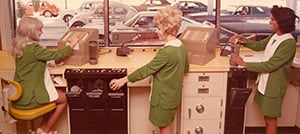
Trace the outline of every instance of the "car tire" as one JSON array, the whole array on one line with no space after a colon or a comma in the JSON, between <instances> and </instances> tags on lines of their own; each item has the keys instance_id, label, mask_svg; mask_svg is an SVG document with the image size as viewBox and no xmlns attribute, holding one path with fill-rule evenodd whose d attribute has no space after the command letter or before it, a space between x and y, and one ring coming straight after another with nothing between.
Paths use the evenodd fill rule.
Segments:
<instances>
[{"instance_id":1,"label":"car tire","mask_svg":"<svg viewBox=\"0 0 300 134\"><path fill-rule=\"evenodd\" d=\"M71 26L72 27L82 27L86 24L80 21L76 21L78 22L74 22Z\"/></svg>"},{"instance_id":2,"label":"car tire","mask_svg":"<svg viewBox=\"0 0 300 134\"><path fill-rule=\"evenodd\" d=\"M70 21L73 17L74 16L67 14L69 15L65 15L63 18L64 22L66 23Z\"/></svg>"},{"instance_id":3,"label":"car tire","mask_svg":"<svg viewBox=\"0 0 300 134\"><path fill-rule=\"evenodd\" d=\"M52 17L52 13L49 11L45 11L43 15L46 17Z\"/></svg>"}]
</instances>

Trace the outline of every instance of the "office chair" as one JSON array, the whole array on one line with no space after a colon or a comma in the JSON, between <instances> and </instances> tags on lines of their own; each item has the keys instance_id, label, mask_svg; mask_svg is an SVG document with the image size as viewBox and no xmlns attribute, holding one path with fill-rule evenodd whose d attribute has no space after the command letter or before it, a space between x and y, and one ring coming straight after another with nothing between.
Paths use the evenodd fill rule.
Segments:
<instances>
[{"instance_id":1,"label":"office chair","mask_svg":"<svg viewBox=\"0 0 300 134\"><path fill-rule=\"evenodd\" d=\"M31 125L27 132L34 134L35 127L34 124L34 120L50 112L56 108L56 104L54 102L37 108L25 110L21 109L18 109L13 106L11 102L18 100L21 96L23 91L21 86L18 82L11 80L5 79L1 77L0 78L0 79L2 87L1 89L7 88L9 90L9 96L7 97L8 101L7 108L6 110L5 107L2 107L2 110L4 110L8 111L9 115L10 115L15 119L21 121L30 121ZM13 95L12 92L15 92Z\"/></svg>"}]
</instances>

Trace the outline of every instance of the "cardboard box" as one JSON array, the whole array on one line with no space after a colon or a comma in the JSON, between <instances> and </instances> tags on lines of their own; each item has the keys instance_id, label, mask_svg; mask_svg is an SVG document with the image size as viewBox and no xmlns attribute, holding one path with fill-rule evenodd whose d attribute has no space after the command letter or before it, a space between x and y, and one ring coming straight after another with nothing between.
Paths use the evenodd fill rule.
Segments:
<instances>
[{"instance_id":1,"label":"cardboard box","mask_svg":"<svg viewBox=\"0 0 300 134\"><path fill-rule=\"evenodd\" d=\"M202 27L188 26L179 38L186 46L187 48L189 61L191 65L192 64L204 65L216 57L216 47L218 38L217 37L217 30L214 28Z\"/></svg>"},{"instance_id":2,"label":"cardboard box","mask_svg":"<svg viewBox=\"0 0 300 134\"><path fill-rule=\"evenodd\" d=\"M65 63L63 64L80 66L89 62L91 55L92 54L97 54L97 56L96 56L92 56L93 58L97 57L96 58L97 61L98 59L99 46L94 44L94 43L98 41L98 30L93 28L72 28L64 34L60 39L58 42L58 48L62 48L66 46L70 40L70 38L75 37L79 38L79 42L78 43L73 49L73 51L71 55L62 59L56 61L60 61L63 60L64 62Z\"/></svg>"}]
</instances>

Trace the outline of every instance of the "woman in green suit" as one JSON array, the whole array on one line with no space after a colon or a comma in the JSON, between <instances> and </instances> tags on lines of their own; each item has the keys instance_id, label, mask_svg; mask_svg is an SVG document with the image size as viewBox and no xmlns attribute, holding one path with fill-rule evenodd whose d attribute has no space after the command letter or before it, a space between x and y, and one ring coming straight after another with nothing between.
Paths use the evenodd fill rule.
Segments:
<instances>
[{"instance_id":1,"label":"woman in green suit","mask_svg":"<svg viewBox=\"0 0 300 134\"><path fill-rule=\"evenodd\" d=\"M173 134L171 125L174 119L176 112L178 106L181 100L181 95L184 72L188 72L189 68L189 64L187 55L187 51L185 45L175 37L181 25L181 16L182 14L180 10L174 7L166 7L166 8L159 10L153 20L154 24L157 28L157 34L160 40L167 41L165 45L161 48L153 59L149 63L138 69L133 72L127 76L116 80L112 80L110 84L111 89L114 90L118 89L128 82L128 81L133 82L143 79L151 75L153 76L153 81L151 93L150 110L149 121L150 119L151 123L160 128L160 134Z\"/></svg>"},{"instance_id":2,"label":"woman in green suit","mask_svg":"<svg viewBox=\"0 0 300 134\"><path fill-rule=\"evenodd\" d=\"M56 51L46 49L39 44L41 34L43 33L42 31L43 25L41 21L36 18L28 17L23 17L19 22L19 24L16 30L16 36L13 41L13 46L12 55L14 56L16 64L16 68L14 76L14 80L20 83L23 89L22 95L20 99L13 103L14 107L21 109L30 109L42 106L49 103L50 98L46 90L44 79L44 75L47 61L61 58L71 54L73 46L74 47L79 39L74 38L70 39L69 45L63 48ZM37 134L52 134L51 128L59 117L59 116L67 106L67 100L65 94L61 91L58 90L58 98L59 99L55 100L56 104L56 109L46 118L44 118L40 126L37 130Z\"/></svg>"},{"instance_id":3,"label":"woman in green suit","mask_svg":"<svg viewBox=\"0 0 300 134\"><path fill-rule=\"evenodd\" d=\"M264 117L266 124L266 134L277 134L277 118L281 116L281 111L283 98L285 94L288 83L288 77L290 70L291 65L296 51L296 43L291 33L291 32L295 30L295 21L297 17L292 9L284 7L273 6L271 10L270 22L270 26L274 33L268 37L260 41L250 41L239 35L235 35L229 40L233 41L240 40L241 42L245 42L245 46L256 51L264 51L264 56L262 62L244 62L242 58L236 55L232 54L231 60L239 65L245 66L247 70L257 72L259 73L258 82L258 89L254 98L260 110Z\"/></svg>"}]
</instances>

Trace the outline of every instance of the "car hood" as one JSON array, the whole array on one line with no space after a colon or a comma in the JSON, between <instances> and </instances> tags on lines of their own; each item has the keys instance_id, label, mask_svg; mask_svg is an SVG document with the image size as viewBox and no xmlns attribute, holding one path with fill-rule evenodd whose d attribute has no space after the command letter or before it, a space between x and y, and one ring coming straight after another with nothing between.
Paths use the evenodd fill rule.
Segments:
<instances>
[{"instance_id":1,"label":"car hood","mask_svg":"<svg viewBox=\"0 0 300 134\"><path fill-rule=\"evenodd\" d=\"M197 13L190 13L187 15L192 17L193 16L215 16L215 12L212 13L214 14L208 14L208 12L201 12ZM220 16L227 16L232 14L221 13Z\"/></svg>"},{"instance_id":2,"label":"car hood","mask_svg":"<svg viewBox=\"0 0 300 134\"><path fill-rule=\"evenodd\" d=\"M89 23L85 25L84 24L83 28L94 28L98 29L99 34L104 34L104 25L99 23ZM109 31L110 31L114 30L118 28L118 29L122 29L129 28L125 26L120 24L111 24L109 27Z\"/></svg>"}]
</instances>

